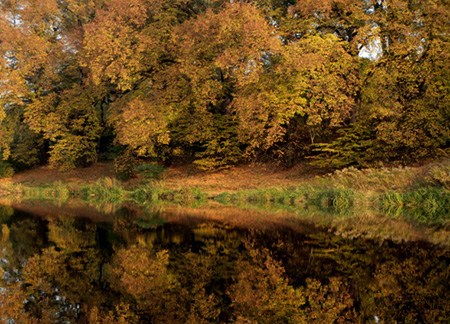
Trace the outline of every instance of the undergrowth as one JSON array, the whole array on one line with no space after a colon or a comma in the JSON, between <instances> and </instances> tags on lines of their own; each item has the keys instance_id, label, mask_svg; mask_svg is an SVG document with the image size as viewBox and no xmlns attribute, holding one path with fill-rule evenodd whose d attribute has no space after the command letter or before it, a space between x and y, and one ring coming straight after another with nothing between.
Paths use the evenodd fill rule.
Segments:
<instances>
[{"instance_id":1,"label":"undergrowth","mask_svg":"<svg viewBox=\"0 0 450 324\"><path fill-rule=\"evenodd\" d=\"M119 204L126 202L134 202L138 204L155 203L167 201L174 203L186 204L194 202L203 202L207 195L198 189L189 189L172 190L167 188L154 186L148 183L133 189L126 189L120 181L114 178L107 177L99 180L93 184L80 186L74 185L67 185L59 182L43 185L31 185L17 184L9 187L8 191L11 196L20 197L21 200L48 200L56 202L63 202L73 198L78 198L90 204L98 205Z\"/></svg>"},{"instance_id":2,"label":"undergrowth","mask_svg":"<svg viewBox=\"0 0 450 324\"><path fill-rule=\"evenodd\" d=\"M106 178L99 180L93 184L81 186L65 184L60 182L44 185L35 185L17 184L2 190L12 195L30 199L49 200L63 202L75 197L94 205L116 206L126 202L132 202L142 205L149 204L161 204L168 202L184 205L197 206L206 202L208 198L214 198L217 202L236 206L249 205L257 206L261 209L272 210L276 208L288 210L313 209L321 213L339 216L352 216L367 210L395 219L399 218L412 220L420 224L446 226L450 224L450 161L443 161L420 168L402 167L359 170L355 168L347 168L296 186L287 188L266 188L250 190L243 190L231 193L224 193L211 197L197 188L169 189L164 187L164 182L143 181L134 188L126 188L118 179ZM165 169L144 164L139 171L148 173L149 177L158 179Z\"/></svg>"}]
</instances>

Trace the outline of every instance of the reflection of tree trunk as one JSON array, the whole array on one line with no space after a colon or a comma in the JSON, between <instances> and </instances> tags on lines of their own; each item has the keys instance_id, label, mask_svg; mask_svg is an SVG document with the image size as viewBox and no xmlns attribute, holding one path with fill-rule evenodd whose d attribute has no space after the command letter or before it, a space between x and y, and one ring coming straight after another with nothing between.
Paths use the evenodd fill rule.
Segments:
<instances>
[{"instance_id":1,"label":"reflection of tree trunk","mask_svg":"<svg viewBox=\"0 0 450 324\"><path fill-rule=\"evenodd\" d=\"M103 262L102 261L99 265L99 271L98 286L101 287L99 288L103 290L107 287L102 284L103 274L103 267L105 263Z\"/></svg>"},{"instance_id":2,"label":"reflection of tree trunk","mask_svg":"<svg viewBox=\"0 0 450 324\"><path fill-rule=\"evenodd\" d=\"M313 249L313 247L311 247L310 253L307 266L306 269L308 269L312 262L314 258Z\"/></svg>"}]
</instances>

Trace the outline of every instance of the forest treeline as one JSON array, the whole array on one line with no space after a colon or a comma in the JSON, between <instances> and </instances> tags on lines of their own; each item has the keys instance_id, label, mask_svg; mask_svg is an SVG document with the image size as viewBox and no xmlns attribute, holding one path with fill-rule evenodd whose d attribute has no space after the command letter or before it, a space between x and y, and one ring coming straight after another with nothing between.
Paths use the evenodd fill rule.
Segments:
<instances>
[{"instance_id":1,"label":"forest treeline","mask_svg":"<svg viewBox=\"0 0 450 324\"><path fill-rule=\"evenodd\" d=\"M247 2L213 0L0 0L0 148L3 161L19 169L46 162L66 169L95 162L101 155L114 154L125 162L136 157L150 157L168 163L177 160L193 162L204 169L221 168L247 159L274 160L288 165L306 159L322 166L342 167L350 165L367 166L380 161L411 161L444 156L450 152L450 0L251 0Z\"/></svg>"}]
</instances>

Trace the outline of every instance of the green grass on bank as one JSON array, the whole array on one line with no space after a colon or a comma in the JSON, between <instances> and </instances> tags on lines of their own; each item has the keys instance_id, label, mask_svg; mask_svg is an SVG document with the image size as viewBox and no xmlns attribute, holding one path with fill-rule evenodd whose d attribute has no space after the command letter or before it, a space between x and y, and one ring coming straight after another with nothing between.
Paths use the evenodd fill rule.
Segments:
<instances>
[{"instance_id":1,"label":"green grass on bank","mask_svg":"<svg viewBox=\"0 0 450 324\"><path fill-rule=\"evenodd\" d=\"M352 217L359 214L363 214L368 211L393 218L402 218L411 220L423 225L450 225L450 191L445 188L433 187L422 187L412 191L400 192L394 190L366 195L362 192L346 188L309 188L283 189L267 189L235 192L217 195L216 200L224 204L229 204L238 206L251 205L263 210L276 210L299 211L299 209L314 209L318 212L335 216L347 216Z\"/></svg>"},{"instance_id":2,"label":"green grass on bank","mask_svg":"<svg viewBox=\"0 0 450 324\"><path fill-rule=\"evenodd\" d=\"M122 203L130 201L138 204L142 204L150 202L167 201L183 204L188 204L194 201L202 201L208 196L201 191L195 188L188 188L177 190L173 190L160 186L156 186L146 181L136 188L130 189L125 188L122 182L114 178L106 177L97 181L93 184L80 185L58 182L43 185L23 184L11 184L6 187L2 188L4 196L16 201L33 200L52 201L61 203L76 198L86 202L95 202L95 204L110 203Z\"/></svg>"},{"instance_id":3,"label":"green grass on bank","mask_svg":"<svg viewBox=\"0 0 450 324\"><path fill-rule=\"evenodd\" d=\"M99 206L132 202L143 205L150 203L154 204L167 202L191 206L201 204L211 197L221 203L237 206L245 204L268 210L275 208L295 210L313 208L319 212L339 216L351 216L369 209L392 218L407 218L426 225L450 225L450 162L444 161L419 168L399 167L361 170L350 168L338 171L289 188L265 188L225 193L212 197L196 188L187 188L176 190L165 188L163 182L145 181L133 188L125 188L122 182L113 178L100 179L93 184L79 185L58 182L42 185L13 184L6 188L2 188L3 196L6 191L17 200L43 200L61 203L74 198Z\"/></svg>"},{"instance_id":4,"label":"green grass on bank","mask_svg":"<svg viewBox=\"0 0 450 324\"><path fill-rule=\"evenodd\" d=\"M216 197L217 201L226 204L242 205L243 203L252 205L261 209L274 209L277 205L279 209L294 210L298 207L312 208L320 212L337 216L362 214L369 210L373 212L393 218L402 218L426 225L439 225L446 226L450 225L450 161L443 161L420 168L402 167L359 170L355 168L343 169L292 188L268 188L253 190L247 190L221 194Z\"/></svg>"}]
</instances>

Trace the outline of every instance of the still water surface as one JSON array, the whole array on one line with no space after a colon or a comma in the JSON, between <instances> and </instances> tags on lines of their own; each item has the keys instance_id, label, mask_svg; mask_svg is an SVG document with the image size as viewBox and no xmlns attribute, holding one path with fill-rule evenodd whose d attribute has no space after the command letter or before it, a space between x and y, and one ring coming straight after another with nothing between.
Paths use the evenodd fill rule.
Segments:
<instances>
[{"instance_id":1,"label":"still water surface","mask_svg":"<svg viewBox=\"0 0 450 324\"><path fill-rule=\"evenodd\" d=\"M0 296L0 321L4 323L294 323L450 323L450 252L448 248L420 240L397 242L360 236L351 238L340 235L327 226L318 226L291 216L267 215L230 208L204 210L159 208L144 212L138 209L123 207L112 213L99 213L93 210L60 208L49 211L42 208L24 208L0 207L1 237L0 263L3 281Z\"/></svg>"}]
</instances>

